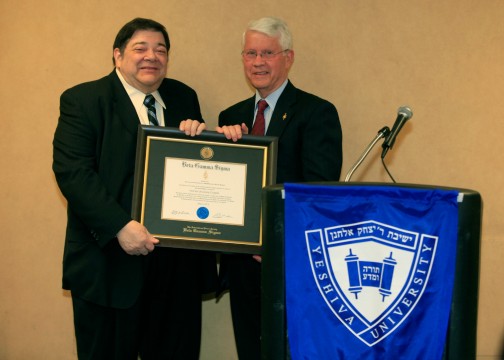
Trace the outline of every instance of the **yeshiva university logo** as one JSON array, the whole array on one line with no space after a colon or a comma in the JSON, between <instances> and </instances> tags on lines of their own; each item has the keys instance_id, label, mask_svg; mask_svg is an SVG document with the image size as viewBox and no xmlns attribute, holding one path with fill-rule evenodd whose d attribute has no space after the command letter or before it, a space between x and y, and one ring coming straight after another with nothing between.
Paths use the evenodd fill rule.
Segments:
<instances>
[{"instance_id":1,"label":"yeshiva university logo","mask_svg":"<svg viewBox=\"0 0 504 360\"><path fill-rule=\"evenodd\" d=\"M438 237L417 233L370 220L363 222L307 231L305 233L307 248L315 281L322 296L333 313L349 331L370 347L378 343L397 329L415 309L427 285L435 256Z\"/></svg>"}]
</instances>

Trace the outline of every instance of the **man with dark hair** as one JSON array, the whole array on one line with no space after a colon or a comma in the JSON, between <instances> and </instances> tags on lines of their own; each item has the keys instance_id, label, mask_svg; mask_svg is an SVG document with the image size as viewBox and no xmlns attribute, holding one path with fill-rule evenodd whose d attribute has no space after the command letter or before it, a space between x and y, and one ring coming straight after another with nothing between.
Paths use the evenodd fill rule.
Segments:
<instances>
[{"instance_id":1,"label":"man with dark hair","mask_svg":"<svg viewBox=\"0 0 504 360\"><path fill-rule=\"evenodd\" d=\"M170 42L168 34L165 27L161 24L152 20L148 19L140 18L136 18L123 26L118 33L116 37L113 45L113 49L119 49L120 53L123 53L126 46L128 42L133 36L136 31L141 30L148 30L158 32L162 34L164 41L165 46L168 52L170 49ZM115 57L113 57L114 66L115 64Z\"/></svg>"},{"instance_id":2,"label":"man with dark hair","mask_svg":"<svg viewBox=\"0 0 504 360\"><path fill-rule=\"evenodd\" d=\"M216 130L235 142L244 134L278 136L277 183L321 181L338 181L342 164L342 131L337 111L334 105L325 100L296 88L287 77L294 62L294 55L291 32L283 20L272 17L265 17L249 23L243 35L242 61L246 77L252 87L256 90L254 96L238 103L221 112L219 116L219 125ZM257 360L261 358L261 348L260 344L261 326L260 290L261 272L260 258L249 255L225 254L221 256L220 276L222 280L222 288L229 287L233 325L237 349L240 360L250 359Z\"/></svg>"},{"instance_id":3,"label":"man with dark hair","mask_svg":"<svg viewBox=\"0 0 504 360\"><path fill-rule=\"evenodd\" d=\"M142 359L198 359L201 333L201 296L206 280L210 280L215 268L207 258L210 254L189 250L155 247L159 242L143 225L131 218L131 213L137 134L139 124L177 127L190 136L199 135L205 128L195 90L178 81L166 78L170 41L164 26L152 20L137 18L124 25L117 35L113 46L114 70L108 75L98 80L78 85L63 92L60 101L60 115L53 142L53 168L57 182L68 203L68 218L63 263L63 288L71 291L74 314L75 332L79 359L136 360L140 349Z\"/></svg>"}]
</instances>

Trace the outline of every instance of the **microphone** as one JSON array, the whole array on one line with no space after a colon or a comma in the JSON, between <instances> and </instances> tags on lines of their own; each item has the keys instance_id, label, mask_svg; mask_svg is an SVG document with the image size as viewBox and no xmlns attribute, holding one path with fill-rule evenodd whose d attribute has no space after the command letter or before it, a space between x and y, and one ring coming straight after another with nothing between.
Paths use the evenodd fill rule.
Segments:
<instances>
[{"instance_id":1,"label":"microphone","mask_svg":"<svg viewBox=\"0 0 504 360\"><path fill-rule=\"evenodd\" d=\"M390 133L386 138L382 145L383 150L381 156L382 160L384 158L389 149L392 149L396 138L399 132L403 126L406 122L408 120L413 116L412 110L407 106L401 106L398 110L398 115L396 120Z\"/></svg>"},{"instance_id":2,"label":"microphone","mask_svg":"<svg viewBox=\"0 0 504 360\"><path fill-rule=\"evenodd\" d=\"M357 169L364 160L372 148L373 148L377 141L388 136L390 134L390 130L388 126L384 126L380 131L379 130L376 136L368 146L365 150L361 156L353 166L348 172L344 181L347 182L351 179L351 177L356 169Z\"/></svg>"}]
</instances>

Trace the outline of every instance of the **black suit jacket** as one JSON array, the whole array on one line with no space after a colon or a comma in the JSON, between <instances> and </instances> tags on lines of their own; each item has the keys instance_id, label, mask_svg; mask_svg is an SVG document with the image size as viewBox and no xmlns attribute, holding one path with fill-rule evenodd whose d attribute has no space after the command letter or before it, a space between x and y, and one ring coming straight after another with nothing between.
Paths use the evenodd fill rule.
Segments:
<instances>
[{"instance_id":1,"label":"black suit jacket","mask_svg":"<svg viewBox=\"0 0 504 360\"><path fill-rule=\"evenodd\" d=\"M338 115L335 106L325 100L295 88L289 81L279 98L272 115L266 135L278 137L277 183L321 181L339 181L342 162L342 133ZM224 289L229 289L233 323L237 349L240 358L260 359L261 313L260 307L261 295L261 266L250 255L222 254L219 273L219 295ZM255 96L236 104L220 113L219 118L219 126L245 123L249 129L252 129L255 105Z\"/></svg>"},{"instance_id":2,"label":"black suit jacket","mask_svg":"<svg viewBox=\"0 0 504 360\"><path fill-rule=\"evenodd\" d=\"M342 163L342 131L337 111L334 105L325 100L296 88L289 82L279 98L274 110L266 135L278 137L277 183L294 182L325 181L339 181ZM255 96L240 102L221 112L219 116L219 126L240 124L245 123L250 130L254 121Z\"/></svg>"},{"instance_id":3,"label":"black suit jacket","mask_svg":"<svg viewBox=\"0 0 504 360\"><path fill-rule=\"evenodd\" d=\"M131 212L136 146L139 120L133 105L115 71L99 80L78 85L63 92L60 102L60 116L53 143L53 168L57 182L68 203L68 220L63 261L63 288L71 290L73 295L98 304L118 308L128 308L137 300L142 287L145 267L148 257L127 255L121 248L116 238L117 232L131 220ZM177 80L165 79L158 90L166 106L164 114L166 126L178 127L181 120L189 118L203 122L196 93L190 88Z\"/></svg>"}]
</instances>

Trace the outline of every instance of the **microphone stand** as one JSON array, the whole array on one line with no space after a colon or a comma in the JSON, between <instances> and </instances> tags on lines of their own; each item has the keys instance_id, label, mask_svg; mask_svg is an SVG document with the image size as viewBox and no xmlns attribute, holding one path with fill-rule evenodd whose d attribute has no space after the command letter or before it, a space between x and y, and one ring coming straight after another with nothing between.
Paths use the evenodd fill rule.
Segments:
<instances>
[{"instance_id":1,"label":"microphone stand","mask_svg":"<svg viewBox=\"0 0 504 360\"><path fill-rule=\"evenodd\" d=\"M385 126L378 132L376 136L371 142L365 150L361 156L351 169L350 169L345 178L344 182L348 182L357 168L358 168L363 161L379 139L387 137L390 133L390 131L389 127Z\"/></svg>"}]
</instances>

